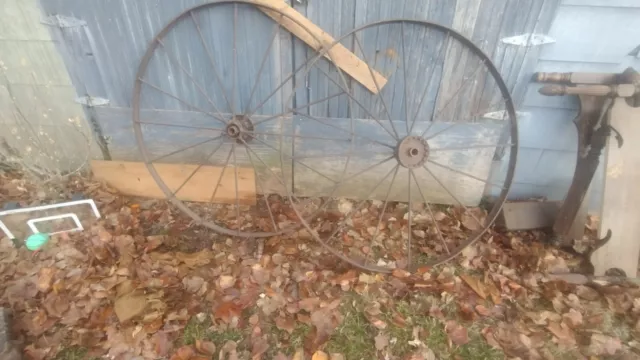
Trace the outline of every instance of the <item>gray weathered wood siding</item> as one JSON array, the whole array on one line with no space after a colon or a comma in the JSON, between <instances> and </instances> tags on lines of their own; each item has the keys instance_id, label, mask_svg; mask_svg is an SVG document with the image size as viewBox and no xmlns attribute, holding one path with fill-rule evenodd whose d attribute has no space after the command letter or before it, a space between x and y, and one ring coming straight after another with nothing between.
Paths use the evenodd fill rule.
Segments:
<instances>
[{"instance_id":1,"label":"gray weathered wood siding","mask_svg":"<svg viewBox=\"0 0 640 360\"><path fill-rule=\"evenodd\" d=\"M55 173L78 169L87 159L86 155L90 150L96 156L98 152L91 139L91 133L85 121L82 107L75 102L76 92L60 55L56 44L52 39L46 26L41 23L41 11L37 0L1 0L0 5L0 154L10 154L28 167L37 167L46 172Z\"/></svg>"},{"instance_id":2,"label":"gray weathered wood siding","mask_svg":"<svg viewBox=\"0 0 640 360\"><path fill-rule=\"evenodd\" d=\"M546 196L555 199L562 199L571 180L575 161L575 130L571 122L576 112L576 102L570 98L548 98L537 95L539 85L529 82L533 71L620 71L629 66L640 68L638 58L626 55L640 44L640 3L634 0L403 0L309 0L301 3L292 0L293 7L336 38L372 21L401 18L435 21L460 31L486 52L499 69L513 95L519 111L529 114L520 118L520 151L512 197ZM45 15L59 14L87 21L84 27L58 29L58 45L77 91L110 99L110 107L96 108L97 119L109 141L109 149L114 159L139 159L131 128L131 92L138 63L151 39L169 20L185 9L206 2L165 0L121 1L46 0L41 2ZM419 122L426 122L435 111L442 110L443 121L458 121L459 114L473 107L483 108L493 103L495 95L483 78L451 106L444 109L443 100L475 69L471 59L450 43L444 59L433 58L438 46L444 46L437 36L407 27L406 40L415 54L416 76L409 76L409 108L416 111L416 95L427 89L430 97L418 114ZM389 44L389 36L400 29L388 27L375 32L362 32L363 49L359 49L352 37L345 38L342 44L361 57L375 59L375 68L390 78L383 92L389 100L391 119L405 119L403 76L392 76L403 66L394 61L393 52L398 50L398 44ZM272 21L258 12L242 10L238 12L243 25L237 36L241 67L235 94L240 105L246 105L261 56L271 38ZM315 53L284 31L276 37L274 55L269 59L250 106L266 95L296 67ZM338 92L339 88L316 68L304 76L298 76L281 89L261 110L260 115L277 114L287 106L302 105ZM186 22L165 40L180 63L207 86L215 84L204 52L193 29ZM360 106L349 107L349 99L343 94L323 104L309 107L307 114L331 121L335 126L347 128L353 116L360 131L370 137L385 136ZM164 88L187 94L191 103L199 107L207 106L208 101L180 70L166 58L151 63L149 78ZM152 118L198 123L188 106L146 89L143 104ZM215 29L229 29L234 14L228 8L201 16L203 30L216 34L210 45L220 49L229 46L229 34ZM492 167L495 178L503 177L505 160L490 164L491 153L480 156L463 155L450 161L461 168L480 175ZM266 132L283 129L305 135L331 132L301 115L262 129ZM533 47L522 47L505 44L500 39L525 33L542 33L555 39L556 43ZM152 132L159 152L192 141L193 137L185 132L181 135L157 128ZM322 181L299 164L284 169L300 193ZM292 141L290 152L297 155L333 150L339 145L318 141ZM376 114L384 112L377 98L347 78L355 98ZM217 68L222 75L227 92L231 92L231 52L220 52ZM466 190L460 184L466 199L473 202L483 190L477 183ZM367 154L376 150L359 143L360 166L368 161ZM225 101L211 88L214 103L226 114ZM450 141L473 128L466 127L451 135ZM290 93L296 92L291 104L286 102ZM419 74L429 81L420 81Z\"/></svg>"}]
</instances>

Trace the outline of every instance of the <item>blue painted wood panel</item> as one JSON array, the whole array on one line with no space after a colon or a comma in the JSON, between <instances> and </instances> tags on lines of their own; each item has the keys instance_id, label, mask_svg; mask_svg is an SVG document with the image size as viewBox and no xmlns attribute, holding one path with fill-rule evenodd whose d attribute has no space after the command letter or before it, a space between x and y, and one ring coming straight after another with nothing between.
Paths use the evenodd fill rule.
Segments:
<instances>
[{"instance_id":1,"label":"blue painted wood panel","mask_svg":"<svg viewBox=\"0 0 640 360\"><path fill-rule=\"evenodd\" d=\"M217 6L194 15L205 36L207 48L201 44L194 22L187 17L164 37L160 48L150 62L144 80L184 100L180 101L143 85L142 107L155 118L197 124L202 120L193 115L194 110L225 114L253 109L265 102L256 112L257 116L282 113L289 107L299 108L299 112L331 121L338 127L350 126L353 117L363 134L387 133L371 119L382 119L387 130L395 128L406 132L405 118L417 118L416 129L422 129L431 118L441 121L434 129L452 122L472 121L477 123L459 127L458 131L478 130L486 141L504 124L488 124L476 117L483 113L502 109L494 82L483 73L476 74L478 59L439 33L422 26L405 23L371 28L358 34L362 50L353 36L343 38L342 44L370 62L373 68L390 79L380 96L372 94L347 77L343 77L325 58L287 80L292 71L317 54L286 31L273 26L274 22L256 9L243 5L236 10L230 6ZM109 148L114 159L138 159L131 131L130 114L132 90L138 64L152 38L171 19L185 9L206 2L202 0L114 1L51 0L42 2L45 14L58 14L86 20L86 27L61 29L60 43L77 92L108 98L113 108L97 109L97 119L111 141ZM338 37L362 25L383 19L404 18L433 21L459 30L486 52L499 69L519 106L527 98L529 78L541 49L502 44L501 38L529 32L548 32L559 0L428 0L408 0L393 2L385 0L325 0L292 3L296 9L333 36ZM534 153L547 149L565 151L572 143L547 141L549 133L569 132L568 126L556 124L556 118L567 115L568 111L559 116L544 114L521 120L522 147ZM448 165L483 178L491 167L489 150L482 150L480 155L459 154L446 159ZM189 136L186 131L157 130L152 131L154 151L169 148L175 149L203 135ZM283 166L301 194L316 187L304 167L289 158ZM485 188L481 182L466 182L460 174L446 178L469 203L479 200ZM289 153L295 155L335 148L330 142L299 139L290 143ZM322 131L307 118L294 116L287 128L306 136ZM343 91L342 84L361 105L343 94L310 106L304 106ZM461 135L455 132L443 138L443 144L454 143ZM196 152L179 161L198 160L204 151ZM479 77L461 91L456 91L470 76ZM375 159L364 156L357 166L365 166ZM357 152L365 154L371 150L359 142ZM446 193L428 195L445 202ZM215 54L214 65L209 59L207 47ZM425 189L436 187L424 178ZM233 30L234 17L240 26ZM327 163L313 160L320 167ZM282 83L280 90L269 96Z\"/></svg>"}]
</instances>

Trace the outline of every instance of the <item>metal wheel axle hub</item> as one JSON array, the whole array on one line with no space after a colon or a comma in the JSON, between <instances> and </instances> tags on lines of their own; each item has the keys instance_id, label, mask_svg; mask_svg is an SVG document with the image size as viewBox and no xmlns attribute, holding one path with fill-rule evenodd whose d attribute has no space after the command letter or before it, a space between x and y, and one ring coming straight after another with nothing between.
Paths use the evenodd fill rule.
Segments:
<instances>
[{"instance_id":1,"label":"metal wheel axle hub","mask_svg":"<svg viewBox=\"0 0 640 360\"><path fill-rule=\"evenodd\" d=\"M226 125L225 133L229 138L236 139L238 143L248 142L253 139L253 135L254 127L250 119L244 115L237 115Z\"/></svg>"},{"instance_id":2,"label":"metal wheel axle hub","mask_svg":"<svg viewBox=\"0 0 640 360\"><path fill-rule=\"evenodd\" d=\"M418 136L407 136L398 143L396 150L396 157L400 165L411 169L421 167L426 161L430 153L429 146L426 140Z\"/></svg>"}]
</instances>

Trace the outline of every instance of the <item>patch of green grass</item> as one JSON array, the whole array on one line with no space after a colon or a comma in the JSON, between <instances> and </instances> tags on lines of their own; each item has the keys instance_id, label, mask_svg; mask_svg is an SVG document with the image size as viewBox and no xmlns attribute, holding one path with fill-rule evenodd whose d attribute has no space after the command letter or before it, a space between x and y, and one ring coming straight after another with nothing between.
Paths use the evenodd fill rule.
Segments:
<instances>
[{"instance_id":1,"label":"patch of green grass","mask_svg":"<svg viewBox=\"0 0 640 360\"><path fill-rule=\"evenodd\" d=\"M228 329L224 331L210 332L208 335L207 340L214 342L216 346L221 347L228 341L233 341L239 344L238 349L242 349L240 341L244 338L242 332L236 329Z\"/></svg>"},{"instance_id":2,"label":"patch of green grass","mask_svg":"<svg viewBox=\"0 0 640 360\"><path fill-rule=\"evenodd\" d=\"M235 341L238 345L238 350L242 350L244 345L242 341L244 337L242 332L237 329L228 329L220 331L215 331L210 328L212 324L209 318L202 322L199 322L196 318L192 318L188 323L184 329L183 334L180 340L181 345L191 345L195 344L196 340L205 340L213 342L218 348L222 347L228 340Z\"/></svg>"},{"instance_id":3,"label":"patch of green grass","mask_svg":"<svg viewBox=\"0 0 640 360\"><path fill-rule=\"evenodd\" d=\"M270 334L270 344L272 345L267 352L266 358L274 358L279 351L288 356L292 356L298 350L303 348L304 342L307 335L311 329L311 326L303 323L297 323L291 334L286 331L278 329L276 325L272 323L267 323L262 331Z\"/></svg>"},{"instance_id":4,"label":"patch of green grass","mask_svg":"<svg viewBox=\"0 0 640 360\"><path fill-rule=\"evenodd\" d=\"M468 343L457 348L451 354L452 357L456 355L463 359L476 359L480 360L491 359L503 359L504 355L502 351L494 348L487 343L480 332L478 327L474 325L469 328L468 329L469 342Z\"/></svg>"},{"instance_id":5,"label":"patch of green grass","mask_svg":"<svg viewBox=\"0 0 640 360\"><path fill-rule=\"evenodd\" d=\"M631 330L628 324L624 320L624 318L619 316L615 314L610 311L604 311L603 316L602 331L606 334L614 337L619 339L624 342L625 341L629 341L631 338Z\"/></svg>"},{"instance_id":6,"label":"patch of green grass","mask_svg":"<svg viewBox=\"0 0 640 360\"><path fill-rule=\"evenodd\" d=\"M297 350L302 348L305 340L305 338L311 329L309 325L301 323L296 326L292 332L289 337L289 346L285 349L287 355L293 354Z\"/></svg>"},{"instance_id":7,"label":"patch of green grass","mask_svg":"<svg viewBox=\"0 0 640 360\"><path fill-rule=\"evenodd\" d=\"M86 348L79 346L72 346L62 350L58 352L54 358L54 360L93 360L97 358L87 358L88 351Z\"/></svg>"},{"instance_id":8,"label":"patch of green grass","mask_svg":"<svg viewBox=\"0 0 640 360\"><path fill-rule=\"evenodd\" d=\"M196 340L208 339L210 333L209 329L211 325L211 321L208 319L200 323L196 318L192 318L187 324L183 331L183 334L181 340L182 345L194 345Z\"/></svg>"},{"instance_id":9,"label":"patch of green grass","mask_svg":"<svg viewBox=\"0 0 640 360\"><path fill-rule=\"evenodd\" d=\"M356 299L343 305L342 310L344 318L342 323L333 333L328 343L326 344L325 351L329 353L339 353L344 355L345 359L354 360L368 360L376 358L376 352L373 339L376 333L376 329L371 325L364 315L362 305Z\"/></svg>"}]
</instances>

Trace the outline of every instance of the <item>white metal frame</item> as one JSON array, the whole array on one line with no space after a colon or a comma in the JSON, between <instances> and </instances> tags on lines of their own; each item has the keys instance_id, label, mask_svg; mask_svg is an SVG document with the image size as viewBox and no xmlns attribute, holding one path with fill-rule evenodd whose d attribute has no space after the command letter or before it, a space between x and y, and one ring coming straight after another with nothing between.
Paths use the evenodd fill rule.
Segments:
<instances>
[{"instance_id":1,"label":"white metal frame","mask_svg":"<svg viewBox=\"0 0 640 360\"><path fill-rule=\"evenodd\" d=\"M86 204L90 205L91 209L96 218L101 218L101 215L93 199L86 199L84 200L80 200L62 203L38 206L26 208L21 208L10 210L0 211L0 229L11 239L15 238L13 234L6 226L1 219L3 216L21 213L43 210L47 210L72 206ZM60 231L53 234L75 231L79 231L84 229L77 215L73 213L69 213L65 214L31 219L26 222L33 233L38 233L35 223L45 221L55 220L55 219L71 217L76 224L76 228L66 231Z\"/></svg>"},{"instance_id":2,"label":"white metal frame","mask_svg":"<svg viewBox=\"0 0 640 360\"><path fill-rule=\"evenodd\" d=\"M59 234L60 233L80 231L84 230L84 228L80 221L78 217L75 213L68 213L66 214L56 215L52 216L37 218L28 220L27 224L34 234L40 233L35 224L40 222L51 221L59 219L70 218L74 220L76 227L70 230L65 230L49 233L49 235Z\"/></svg>"}]
</instances>

